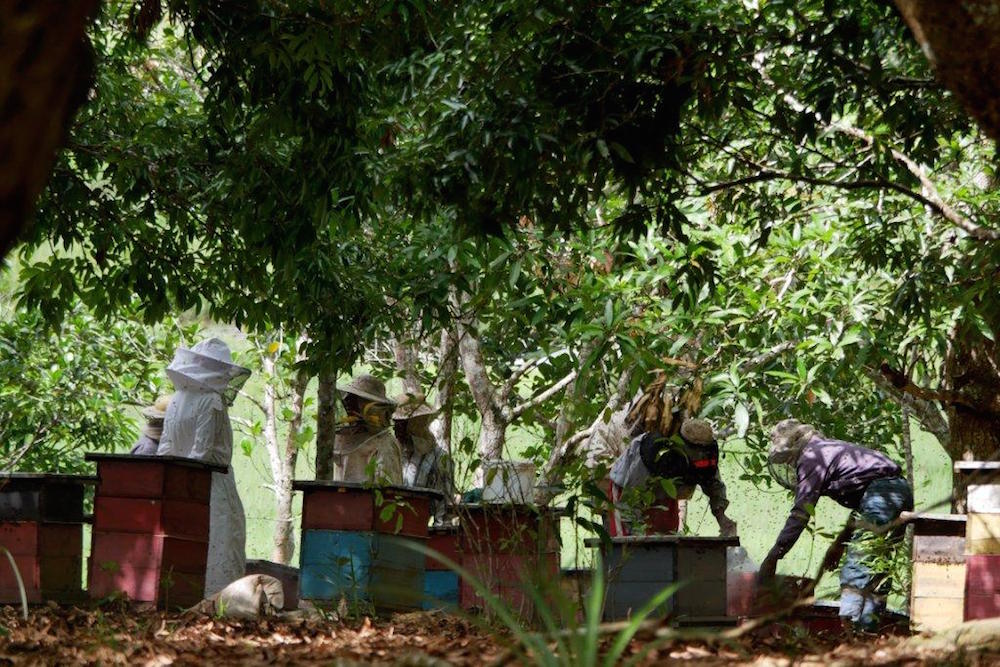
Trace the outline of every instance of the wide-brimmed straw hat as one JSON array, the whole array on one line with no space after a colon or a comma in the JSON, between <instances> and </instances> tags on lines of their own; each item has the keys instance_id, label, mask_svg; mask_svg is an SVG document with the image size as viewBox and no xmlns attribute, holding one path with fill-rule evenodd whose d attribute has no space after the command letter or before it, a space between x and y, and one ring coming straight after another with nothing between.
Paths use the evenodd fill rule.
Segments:
<instances>
[{"instance_id":1,"label":"wide-brimmed straw hat","mask_svg":"<svg viewBox=\"0 0 1000 667\"><path fill-rule=\"evenodd\" d=\"M142 416L149 421L162 421L165 417L166 411L172 397L171 395L165 395L157 398L153 405L145 407L141 411Z\"/></svg>"},{"instance_id":2,"label":"wide-brimmed straw hat","mask_svg":"<svg viewBox=\"0 0 1000 667\"><path fill-rule=\"evenodd\" d=\"M393 415L393 419L397 421L403 421L420 417L438 414L438 410L427 404L425 399L422 395L416 394L401 394L394 397L394 401L398 406Z\"/></svg>"},{"instance_id":3,"label":"wide-brimmed straw hat","mask_svg":"<svg viewBox=\"0 0 1000 667\"><path fill-rule=\"evenodd\" d=\"M395 402L387 398L384 383L377 378L369 374L361 374L351 380L347 385L337 386L337 390L342 394L351 394L378 403L388 405L395 405Z\"/></svg>"}]
</instances>

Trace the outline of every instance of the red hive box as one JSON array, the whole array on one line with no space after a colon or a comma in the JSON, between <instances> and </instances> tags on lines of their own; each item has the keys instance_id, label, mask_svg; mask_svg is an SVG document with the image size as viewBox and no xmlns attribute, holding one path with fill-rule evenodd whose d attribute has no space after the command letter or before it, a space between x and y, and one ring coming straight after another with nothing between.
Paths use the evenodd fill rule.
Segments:
<instances>
[{"instance_id":1,"label":"red hive box","mask_svg":"<svg viewBox=\"0 0 1000 667\"><path fill-rule=\"evenodd\" d=\"M96 480L91 477L68 475L25 473L0 474L0 545L10 551L22 580L28 602L35 603L50 600L61 602L77 602L82 596L82 535L84 486ZM7 559L0 557L0 603L18 603L21 599L17 578Z\"/></svg>"},{"instance_id":2,"label":"red hive box","mask_svg":"<svg viewBox=\"0 0 1000 667\"><path fill-rule=\"evenodd\" d=\"M461 551L460 546L461 534L458 526L436 526L429 529L429 537L427 545L430 549L457 564L461 564ZM448 571L448 567L432 556L428 555L425 568L429 571Z\"/></svg>"},{"instance_id":3,"label":"red hive box","mask_svg":"<svg viewBox=\"0 0 1000 667\"><path fill-rule=\"evenodd\" d=\"M303 530L330 530L376 532L423 539L427 539L431 500L441 495L434 490L396 486L386 487L376 487L354 482L314 480L316 481L295 481L292 488L304 492L302 526Z\"/></svg>"},{"instance_id":4,"label":"red hive box","mask_svg":"<svg viewBox=\"0 0 1000 667\"><path fill-rule=\"evenodd\" d=\"M1000 555L977 555L966 555L965 611L964 616L966 620L1000 617Z\"/></svg>"},{"instance_id":5,"label":"red hive box","mask_svg":"<svg viewBox=\"0 0 1000 667\"><path fill-rule=\"evenodd\" d=\"M480 504L460 506L461 533L459 544L462 566L477 580L523 619L534 615L534 597L530 591L533 587L542 599L548 596L547 586L558 586L560 551L558 510L518 504ZM466 609L485 609L485 602L470 583L464 580L460 583L460 605Z\"/></svg>"},{"instance_id":6,"label":"red hive box","mask_svg":"<svg viewBox=\"0 0 1000 667\"><path fill-rule=\"evenodd\" d=\"M212 472L226 472L226 467L178 457L90 454L86 457L97 462L98 478L89 569L89 591L93 599L122 593L132 601L152 603L162 607L188 607L202 600L207 562Z\"/></svg>"}]
</instances>

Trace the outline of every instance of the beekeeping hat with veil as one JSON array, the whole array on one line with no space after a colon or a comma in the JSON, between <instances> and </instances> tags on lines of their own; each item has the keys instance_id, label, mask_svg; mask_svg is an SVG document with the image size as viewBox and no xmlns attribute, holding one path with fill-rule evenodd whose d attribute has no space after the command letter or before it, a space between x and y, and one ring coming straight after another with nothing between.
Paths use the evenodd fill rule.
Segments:
<instances>
[{"instance_id":1,"label":"beekeeping hat with veil","mask_svg":"<svg viewBox=\"0 0 1000 667\"><path fill-rule=\"evenodd\" d=\"M814 436L821 436L820 432L811 425L803 423L795 419L786 419L777 423L771 433L771 444L768 456L768 468L775 480L785 488L794 490L798 482L797 468L799 459L803 449Z\"/></svg>"},{"instance_id":2,"label":"beekeeping hat with veil","mask_svg":"<svg viewBox=\"0 0 1000 667\"><path fill-rule=\"evenodd\" d=\"M390 425L392 414L397 404L387 397L384 382L369 374L360 374L345 385L337 385L337 390L340 394L342 400L351 395L361 399L361 413L359 417L371 427L384 428Z\"/></svg>"},{"instance_id":3,"label":"beekeeping hat with veil","mask_svg":"<svg viewBox=\"0 0 1000 667\"><path fill-rule=\"evenodd\" d=\"M165 371L177 389L197 389L218 393L228 405L232 405L238 393L251 374L250 370L233 363L231 351L225 342L217 338L209 338L198 343L190 349L178 348L172 361Z\"/></svg>"}]
</instances>

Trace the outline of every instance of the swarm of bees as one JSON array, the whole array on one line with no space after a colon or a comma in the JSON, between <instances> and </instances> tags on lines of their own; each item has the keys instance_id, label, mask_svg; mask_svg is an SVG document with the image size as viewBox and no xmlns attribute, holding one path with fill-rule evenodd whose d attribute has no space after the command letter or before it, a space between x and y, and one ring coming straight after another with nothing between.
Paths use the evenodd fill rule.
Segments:
<instances>
[{"instance_id":1,"label":"swarm of bees","mask_svg":"<svg viewBox=\"0 0 1000 667\"><path fill-rule=\"evenodd\" d=\"M703 383L699 377L693 377L679 386L669 385L666 373L661 371L644 389L640 397L635 400L627 415L626 422L632 429L647 432L655 431L666 437L670 437L676 434L685 420L697 416L701 408Z\"/></svg>"}]
</instances>

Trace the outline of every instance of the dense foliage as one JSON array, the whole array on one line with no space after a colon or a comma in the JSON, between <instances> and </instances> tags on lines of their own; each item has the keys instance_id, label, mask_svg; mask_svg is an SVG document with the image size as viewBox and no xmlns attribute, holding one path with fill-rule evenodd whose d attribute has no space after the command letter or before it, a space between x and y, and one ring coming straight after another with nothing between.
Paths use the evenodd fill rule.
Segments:
<instances>
[{"instance_id":1,"label":"dense foliage","mask_svg":"<svg viewBox=\"0 0 1000 667\"><path fill-rule=\"evenodd\" d=\"M180 329L161 328L153 331L136 321L134 312L126 312L122 318L104 322L77 304L54 330L48 326L39 311L26 309L8 312L0 326L0 427L3 469L33 471L82 471L84 452L125 450L135 441L137 409L153 402L165 381L162 371L179 338Z\"/></svg>"},{"instance_id":2,"label":"dense foliage","mask_svg":"<svg viewBox=\"0 0 1000 667\"><path fill-rule=\"evenodd\" d=\"M158 2L139 2L145 21L127 21L132 3L109 3L94 32L100 64L97 84L46 197L32 245L51 244L58 252L26 269L25 297L54 321L78 298L105 314L141 295L146 319L206 304L216 317L258 330L283 327L307 333L312 367L346 368L386 335L417 337L429 351L442 328L475 337L495 387L530 362L532 369L501 402L480 401L483 391L459 395L459 408L483 417L495 408L505 429L514 417L543 431L546 447L598 418L620 375L634 370L630 392L654 369L692 367L706 379L705 412L758 442L768 423L790 414L814 420L833 433L882 445L902 429L893 399L904 398L956 456L995 450L1000 387L995 340L1000 314L990 290L999 260L992 149L939 87L892 6L879 1L594 3L250 2L163 2L167 17L156 21ZM566 403L530 400L554 385ZM427 381L442 366L425 354ZM465 237L456 232L492 232L497 238ZM747 474L760 473L759 458L750 457Z\"/></svg>"}]
</instances>

